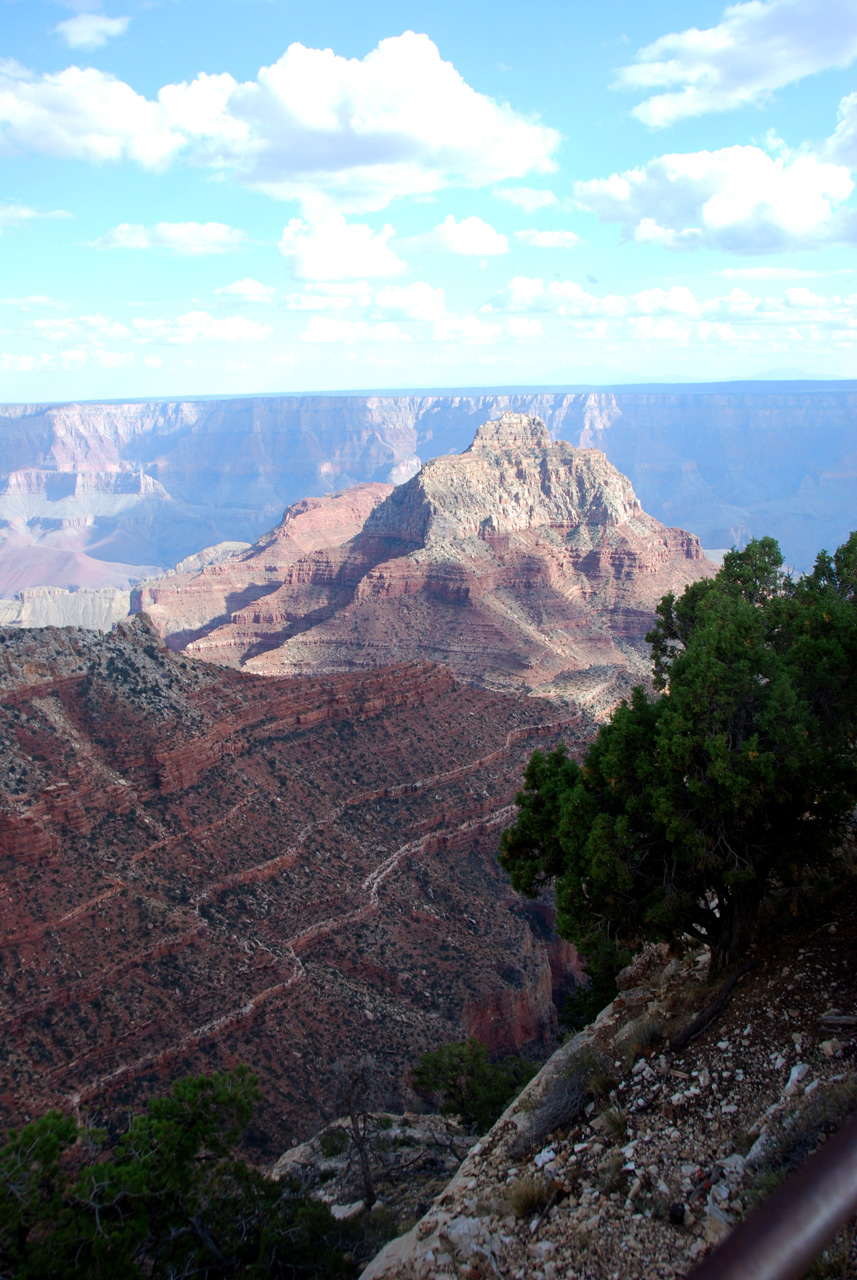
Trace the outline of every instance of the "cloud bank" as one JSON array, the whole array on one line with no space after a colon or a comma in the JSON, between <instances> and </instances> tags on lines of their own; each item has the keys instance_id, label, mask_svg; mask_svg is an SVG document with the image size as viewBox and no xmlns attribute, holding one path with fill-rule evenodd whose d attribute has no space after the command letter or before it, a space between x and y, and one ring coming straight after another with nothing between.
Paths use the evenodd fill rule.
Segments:
<instances>
[{"instance_id":1,"label":"cloud bank","mask_svg":"<svg viewBox=\"0 0 857 1280\"><path fill-rule=\"evenodd\" d=\"M309 205L323 199L347 211L379 210L399 197L430 194L449 186L476 187L554 170L559 133L472 89L427 36L409 32L383 40L361 60L293 43L276 63L260 69L256 80L239 83L229 74L201 74L189 82L165 85L151 101L117 78L98 69L73 67L39 76L9 59L0 64L0 150L21 149L97 163L130 160L152 170L162 169L181 156L279 199L298 199Z\"/></svg>"},{"instance_id":2,"label":"cloud bank","mask_svg":"<svg viewBox=\"0 0 857 1280\"><path fill-rule=\"evenodd\" d=\"M663 89L633 108L632 114L651 127L664 127L686 118L763 103L775 90L825 69L847 67L857 56L857 7L852 0L750 0L727 7L718 26L702 30L695 27L665 35L639 51L633 64L620 68L613 87L631 90Z\"/></svg>"}]
</instances>

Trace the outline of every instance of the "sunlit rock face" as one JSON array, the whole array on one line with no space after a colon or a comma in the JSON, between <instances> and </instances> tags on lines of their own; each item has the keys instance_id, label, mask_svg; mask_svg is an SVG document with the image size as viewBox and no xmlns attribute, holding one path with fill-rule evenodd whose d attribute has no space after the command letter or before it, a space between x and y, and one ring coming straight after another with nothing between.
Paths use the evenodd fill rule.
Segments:
<instances>
[{"instance_id":1,"label":"sunlit rock face","mask_svg":"<svg viewBox=\"0 0 857 1280\"><path fill-rule=\"evenodd\" d=\"M509 412L481 427L466 452L433 460L374 507L357 536L338 548L326 548L296 560L283 574L281 584L192 642L187 649L196 656L266 674L353 671L394 661L427 660L445 665L461 679L487 688L576 699L601 712L648 673L646 637L659 598L715 571L693 534L666 528L643 511L628 480L599 451L551 441L546 427L534 417Z\"/></svg>"}]
</instances>

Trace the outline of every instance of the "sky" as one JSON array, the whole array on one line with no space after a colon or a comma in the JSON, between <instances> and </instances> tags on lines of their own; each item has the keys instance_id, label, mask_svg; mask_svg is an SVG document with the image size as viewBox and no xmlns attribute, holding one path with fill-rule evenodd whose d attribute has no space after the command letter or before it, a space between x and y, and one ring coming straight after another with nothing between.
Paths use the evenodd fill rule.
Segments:
<instances>
[{"instance_id":1,"label":"sky","mask_svg":"<svg viewBox=\"0 0 857 1280\"><path fill-rule=\"evenodd\" d=\"M350 390L857 376L857 3L853 0L749 0L726 7L706 0L537 0L527 7L498 0L84 0L0 0L0 400L8 402Z\"/></svg>"}]
</instances>

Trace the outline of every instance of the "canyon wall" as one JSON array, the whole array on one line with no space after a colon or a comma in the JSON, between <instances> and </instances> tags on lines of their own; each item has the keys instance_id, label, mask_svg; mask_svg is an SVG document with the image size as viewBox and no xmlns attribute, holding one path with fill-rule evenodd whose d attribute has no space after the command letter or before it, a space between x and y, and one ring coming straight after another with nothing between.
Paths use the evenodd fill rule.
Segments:
<instances>
[{"instance_id":1,"label":"canyon wall","mask_svg":"<svg viewBox=\"0 0 857 1280\"><path fill-rule=\"evenodd\" d=\"M630 479L645 509L667 525L688 528L709 548L723 548L753 535L772 533L780 539L790 563L805 569L822 545L832 548L845 538L855 523L853 492L857 469L857 395L854 383L760 384L695 388L370 396L287 396L205 401L116 404L16 405L0 406L0 598L35 585L121 587L169 567L202 548L225 540L255 541L292 502L364 482L402 483L426 460L465 449L479 424L507 409L540 416L553 437L601 450Z\"/></svg>"},{"instance_id":2,"label":"canyon wall","mask_svg":"<svg viewBox=\"0 0 857 1280\"><path fill-rule=\"evenodd\" d=\"M283 524L254 549L198 576L145 584L134 592L134 610L148 610L170 646L202 658L268 675L350 671L406 660L427 660L445 665L461 680L487 688L571 700L600 716L649 674L650 660L646 639L660 598L716 571L693 534L665 527L643 511L629 481L597 450L552 441L540 419L507 411L496 421L481 425L471 445L462 453L435 459L372 505L358 534L337 545L323 529L314 550L287 561L262 581L277 543L290 548L289 528L318 519L318 512L288 512ZM224 585L234 601L248 598L223 617ZM329 500L333 511L359 489ZM211 624L198 623L207 608Z\"/></svg>"},{"instance_id":3,"label":"canyon wall","mask_svg":"<svg viewBox=\"0 0 857 1280\"><path fill-rule=\"evenodd\" d=\"M509 821L525 761L536 746L581 742L588 731L578 716L547 703L459 686L444 669L418 662L341 676L264 679L169 653L144 617L103 636L75 629L0 630L0 1114L11 1122L56 1106L131 1107L178 1075L248 1063L260 1078L265 1100L252 1138L265 1159L315 1130L338 1057L376 1051L391 1065L400 1096L405 1070L426 1049L476 1031L494 1050L540 1049L554 1042L557 1000L580 972L575 951L553 935L549 909L514 895L496 863L499 832Z\"/></svg>"}]
</instances>

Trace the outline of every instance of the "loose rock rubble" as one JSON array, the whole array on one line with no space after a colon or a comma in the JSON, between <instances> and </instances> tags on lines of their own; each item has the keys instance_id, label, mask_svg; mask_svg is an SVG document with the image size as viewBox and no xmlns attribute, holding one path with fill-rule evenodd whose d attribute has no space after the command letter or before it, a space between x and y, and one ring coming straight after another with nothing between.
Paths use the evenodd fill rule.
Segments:
<instances>
[{"instance_id":1,"label":"loose rock rubble","mask_svg":"<svg viewBox=\"0 0 857 1280\"><path fill-rule=\"evenodd\" d=\"M592 1024L559 1049L491 1131L469 1154L452 1182L413 1231L389 1244L364 1271L361 1280L443 1280L451 1278L522 1280L666 1280L685 1275L769 1189L772 1163L784 1136L812 1129L808 1112L835 1113L831 1099L857 1110L854 1060L857 1053L857 982L853 970L855 928L853 892L841 898L836 917L755 952L753 969L739 981L724 1013L680 1053L669 1052L669 1040L716 996L720 983L708 984L708 951L672 960L664 947L649 947L622 976L620 993ZM578 1115L558 1122L555 1098L581 1078L585 1086Z\"/></svg>"}]
</instances>

